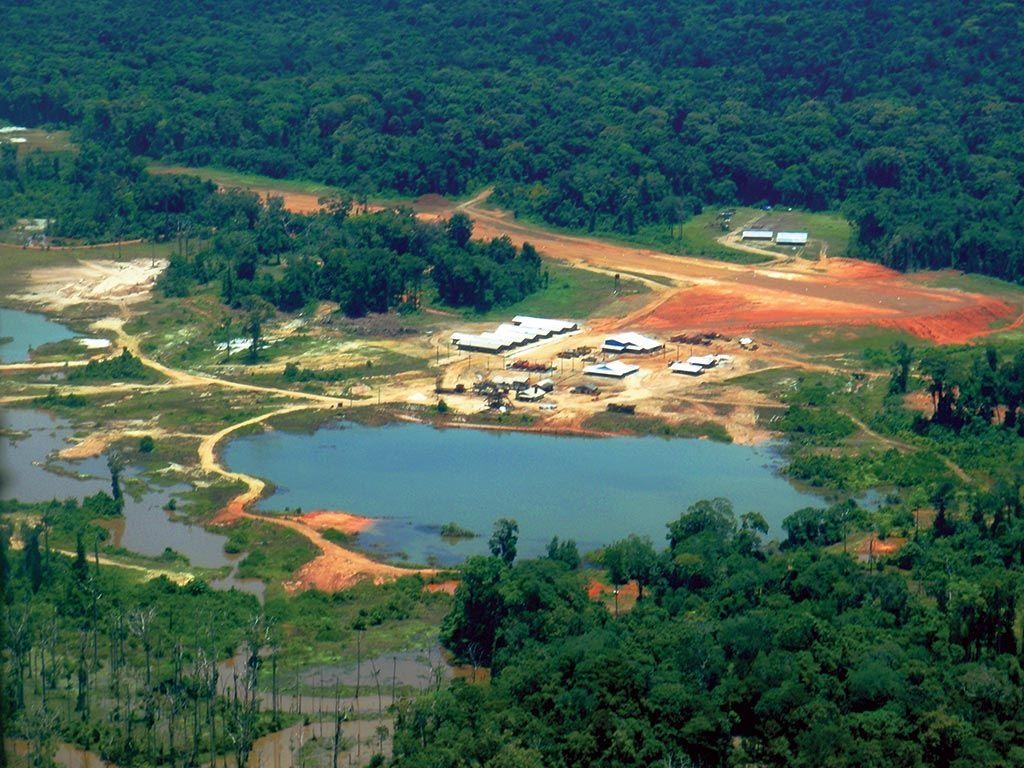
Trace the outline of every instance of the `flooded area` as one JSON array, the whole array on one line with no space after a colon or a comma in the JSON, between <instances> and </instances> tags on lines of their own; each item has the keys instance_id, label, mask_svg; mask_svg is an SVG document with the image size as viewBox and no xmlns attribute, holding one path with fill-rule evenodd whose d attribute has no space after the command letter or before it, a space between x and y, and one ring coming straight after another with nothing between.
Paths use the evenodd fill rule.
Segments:
<instances>
[{"instance_id":1,"label":"flooded area","mask_svg":"<svg viewBox=\"0 0 1024 768\"><path fill-rule=\"evenodd\" d=\"M552 536L574 539L582 551L592 550L633 533L650 536L658 547L665 540L666 524L697 500L721 497L731 499L737 512L758 511L766 517L774 535L779 535L783 518L801 507L822 505L821 497L798 490L777 473L782 462L774 448L731 445L702 440L647 438L587 438L467 429L437 429L420 423L370 427L346 423L323 428L312 434L272 431L233 440L223 453L230 468L272 481L277 491L259 505L264 510L339 510L378 519L373 527L359 535L359 546L373 553L418 563L452 564L484 551L495 519L511 517L519 522L519 554L525 558L543 553ZM441 539L441 526L452 522L479 535L453 541Z\"/></svg>"},{"instance_id":2,"label":"flooded area","mask_svg":"<svg viewBox=\"0 0 1024 768\"><path fill-rule=\"evenodd\" d=\"M69 329L38 314L4 308L0 308L0 363L15 363L29 360L31 350L46 344L73 338L77 335Z\"/></svg>"},{"instance_id":3,"label":"flooded area","mask_svg":"<svg viewBox=\"0 0 1024 768\"><path fill-rule=\"evenodd\" d=\"M104 458L98 457L77 461L61 461L50 458L60 449L66 447L72 432L70 425L43 412L19 409L4 412L3 425L7 433L0 442L0 498L32 502L84 497L102 491L110 492L109 472ZM102 521L111 535L111 544L143 555L159 556L168 548L186 556L192 565L207 568L229 567L234 562L223 551L227 536L212 533L201 527L170 519L165 508L169 500L187 489L186 485L173 485L136 495L125 493L124 518ZM124 473L129 485L133 471Z\"/></svg>"}]
</instances>

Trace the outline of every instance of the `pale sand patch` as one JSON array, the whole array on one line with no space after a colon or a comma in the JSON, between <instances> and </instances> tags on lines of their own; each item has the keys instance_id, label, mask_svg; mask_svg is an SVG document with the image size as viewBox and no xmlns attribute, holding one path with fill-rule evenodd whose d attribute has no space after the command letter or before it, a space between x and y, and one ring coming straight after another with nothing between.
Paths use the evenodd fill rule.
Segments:
<instances>
[{"instance_id":1,"label":"pale sand patch","mask_svg":"<svg viewBox=\"0 0 1024 768\"><path fill-rule=\"evenodd\" d=\"M39 304L51 310L61 310L70 306L85 303L101 303L120 304L135 303L148 298L159 275L168 265L167 260L142 258L127 262L120 262L109 260L81 260L74 266L43 267L30 271L28 281L28 291L12 297L17 300Z\"/></svg>"}]
</instances>

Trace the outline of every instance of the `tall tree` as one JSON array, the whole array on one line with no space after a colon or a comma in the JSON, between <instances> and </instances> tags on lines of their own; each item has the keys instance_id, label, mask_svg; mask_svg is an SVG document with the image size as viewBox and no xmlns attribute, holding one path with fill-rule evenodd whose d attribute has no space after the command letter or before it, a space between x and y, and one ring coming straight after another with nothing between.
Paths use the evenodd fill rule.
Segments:
<instances>
[{"instance_id":1,"label":"tall tree","mask_svg":"<svg viewBox=\"0 0 1024 768\"><path fill-rule=\"evenodd\" d=\"M506 518L500 518L495 522L492 535L489 540L489 548L492 554L507 565L511 565L516 558L518 537L518 524L514 519Z\"/></svg>"},{"instance_id":2,"label":"tall tree","mask_svg":"<svg viewBox=\"0 0 1024 768\"><path fill-rule=\"evenodd\" d=\"M273 306L263 299L257 296L249 296L244 303L246 312L243 327L251 342L247 355L247 359L250 364L255 363L258 359L260 345L262 341L264 324L274 316Z\"/></svg>"},{"instance_id":3,"label":"tall tree","mask_svg":"<svg viewBox=\"0 0 1024 768\"><path fill-rule=\"evenodd\" d=\"M112 497L119 505L123 505L122 491L120 481L121 475L126 466L126 461L123 455L117 450L111 450L107 452L106 460L107 466L110 474Z\"/></svg>"}]
</instances>

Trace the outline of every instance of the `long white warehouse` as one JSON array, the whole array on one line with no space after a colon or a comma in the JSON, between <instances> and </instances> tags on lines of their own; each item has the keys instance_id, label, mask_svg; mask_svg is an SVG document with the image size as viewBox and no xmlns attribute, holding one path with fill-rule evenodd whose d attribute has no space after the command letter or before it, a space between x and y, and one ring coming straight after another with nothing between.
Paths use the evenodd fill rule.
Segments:
<instances>
[{"instance_id":1,"label":"long white warehouse","mask_svg":"<svg viewBox=\"0 0 1024 768\"><path fill-rule=\"evenodd\" d=\"M493 331L478 333L454 332L451 337L451 343L464 350L500 353L558 335L578 330L578 323L566 320L556 320L523 316L516 316L511 323L502 323Z\"/></svg>"}]
</instances>

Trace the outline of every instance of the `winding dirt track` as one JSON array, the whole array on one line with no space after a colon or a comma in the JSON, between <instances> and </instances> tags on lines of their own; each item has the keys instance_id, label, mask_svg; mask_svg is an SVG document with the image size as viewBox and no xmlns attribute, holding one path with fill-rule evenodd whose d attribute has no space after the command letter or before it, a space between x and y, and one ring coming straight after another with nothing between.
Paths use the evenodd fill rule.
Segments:
<instances>
[{"instance_id":1,"label":"winding dirt track","mask_svg":"<svg viewBox=\"0 0 1024 768\"><path fill-rule=\"evenodd\" d=\"M261 497L267 485L262 479L226 469L220 462L217 451L221 442L231 434L279 416L306 410L334 409L341 405L341 399L279 388L254 385L186 372L169 367L144 355L141 351L138 339L125 332L123 318L107 318L95 324L95 328L113 331L117 335L119 344L128 349L149 368L160 373L168 379L166 383L128 387L121 385L108 385L90 388L102 391L180 387L218 387L286 398L292 403L231 425L202 438L197 449L202 471L244 484L245 489L233 498L211 521L214 525L227 525L242 519L251 519L288 528L305 537L319 550L319 555L301 568L292 580L283 585L290 590L314 588L326 591L336 591L367 579L380 583L413 573L433 575L436 571L404 569L377 562L357 552L346 549L326 539L322 533L302 518L254 514L248 508ZM319 525L320 520L315 517L312 522Z\"/></svg>"}]
</instances>

